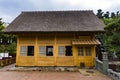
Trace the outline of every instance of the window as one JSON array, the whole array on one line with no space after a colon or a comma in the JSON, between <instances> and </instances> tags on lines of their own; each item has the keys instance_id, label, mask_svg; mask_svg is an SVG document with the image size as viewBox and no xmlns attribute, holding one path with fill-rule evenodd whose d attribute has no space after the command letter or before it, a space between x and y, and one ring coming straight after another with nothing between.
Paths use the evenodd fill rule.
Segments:
<instances>
[{"instance_id":1,"label":"window","mask_svg":"<svg viewBox=\"0 0 120 80\"><path fill-rule=\"evenodd\" d=\"M78 56L84 56L84 50L83 52L84 48L82 47L78 47Z\"/></svg>"},{"instance_id":2,"label":"window","mask_svg":"<svg viewBox=\"0 0 120 80\"><path fill-rule=\"evenodd\" d=\"M27 46L21 46L20 49L20 55L27 55Z\"/></svg>"},{"instance_id":3,"label":"window","mask_svg":"<svg viewBox=\"0 0 120 80\"><path fill-rule=\"evenodd\" d=\"M28 46L27 55L28 56L34 56L34 46Z\"/></svg>"},{"instance_id":4,"label":"window","mask_svg":"<svg viewBox=\"0 0 120 80\"><path fill-rule=\"evenodd\" d=\"M39 49L39 53L40 55L49 56L53 56L53 46L40 46Z\"/></svg>"},{"instance_id":5,"label":"window","mask_svg":"<svg viewBox=\"0 0 120 80\"><path fill-rule=\"evenodd\" d=\"M65 46L59 46L58 49L58 55L65 55Z\"/></svg>"},{"instance_id":6,"label":"window","mask_svg":"<svg viewBox=\"0 0 120 80\"><path fill-rule=\"evenodd\" d=\"M90 47L86 47L85 51L86 49L86 56L91 56L91 48Z\"/></svg>"},{"instance_id":7,"label":"window","mask_svg":"<svg viewBox=\"0 0 120 80\"><path fill-rule=\"evenodd\" d=\"M46 56L53 56L53 46L47 46L46 49Z\"/></svg>"},{"instance_id":8,"label":"window","mask_svg":"<svg viewBox=\"0 0 120 80\"><path fill-rule=\"evenodd\" d=\"M66 46L66 56L72 56L72 46Z\"/></svg>"},{"instance_id":9,"label":"window","mask_svg":"<svg viewBox=\"0 0 120 80\"><path fill-rule=\"evenodd\" d=\"M72 56L72 46L59 46L58 49L58 55L71 56Z\"/></svg>"},{"instance_id":10,"label":"window","mask_svg":"<svg viewBox=\"0 0 120 80\"><path fill-rule=\"evenodd\" d=\"M39 49L39 54L42 55L46 55L46 46L40 46Z\"/></svg>"},{"instance_id":11,"label":"window","mask_svg":"<svg viewBox=\"0 0 120 80\"><path fill-rule=\"evenodd\" d=\"M34 56L34 46L21 46L20 49L20 55L21 55Z\"/></svg>"}]
</instances>

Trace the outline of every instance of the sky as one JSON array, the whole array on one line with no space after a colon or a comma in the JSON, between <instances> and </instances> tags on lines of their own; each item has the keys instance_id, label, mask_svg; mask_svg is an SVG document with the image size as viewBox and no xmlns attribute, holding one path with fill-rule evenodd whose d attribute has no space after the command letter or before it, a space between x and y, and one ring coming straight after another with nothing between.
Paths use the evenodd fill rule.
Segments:
<instances>
[{"instance_id":1,"label":"sky","mask_svg":"<svg viewBox=\"0 0 120 80\"><path fill-rule=\"evenodd\" d=\"M48 11L59 10L57 11L64 10L93 10L94 12L95 13L96 13L98 9L102 9L104 12L108 11L113 12L120 11L120 0L0 0L0 18L2 18L2 21L5 22L10 23L23 11Z\"/></svg>"}]
</instances>

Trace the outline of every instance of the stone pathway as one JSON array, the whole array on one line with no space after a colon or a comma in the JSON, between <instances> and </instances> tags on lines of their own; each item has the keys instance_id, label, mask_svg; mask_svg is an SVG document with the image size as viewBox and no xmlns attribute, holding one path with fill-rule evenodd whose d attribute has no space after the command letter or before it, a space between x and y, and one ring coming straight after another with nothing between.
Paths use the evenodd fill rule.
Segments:
<instances>
[{"instance_id":1,"label":"stone pathway","mask_svg":"<svg viewBox=\"0 0 120 80\"><path fill-rule=\"evenodd\" d=\"M0 68L0 71L6 71L10 68L15 67L15 64L11 64L11 65L6 66L2 68Z\"/></svg>"},{"instance_id":2,"label":"stone pathway","mask_svg":"<svg viewBox=\"0 0 120 80\"><path fill-rule=\"evenodd\" d=\"M43 71L7 71L7 69L14 66L16 64L12 64L12 65L7 66L1 69L0 70L0 80L113 80L111 79L105 75L104 75L97 71L94 71L94 73L92 72L91 71L86 73L86 70L81 69L81 70L78 71L80 72L57 72Z\"/></svg>"}]
</instances>

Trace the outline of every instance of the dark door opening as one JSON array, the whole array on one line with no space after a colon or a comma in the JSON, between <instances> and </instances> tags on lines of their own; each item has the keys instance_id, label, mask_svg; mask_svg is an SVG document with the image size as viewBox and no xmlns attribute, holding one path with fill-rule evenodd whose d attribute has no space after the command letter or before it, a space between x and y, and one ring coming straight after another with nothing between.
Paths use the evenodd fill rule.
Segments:
<instances>
[{"instance_id":1,"label":"dark door opening","mask_svg":"<svg viewBox=\"0 0 120 80\"><path fill-rule=\"evenodd\" d=\"M34 56L34 46L28 46L27 55L30 56Z\"/></svg>"},{"instance_id":2,"label":"dark door opening","mask_svg":"<svg viewBox=\"0 0 120 80\"><path fill-rule=\"evenodd\" d=\"M47 46L46 49L46 56L53 56L53 46Z\"/></svg>"},{"instance_id":3,"label":"dark door opening","mask_svg":"<svg viewBox=\"0 0 120 80\"><path fill-rule=\"evenodd\" d=\"M72 46L66 46L66 56L72 56Z\"/></svg>"}]
</instances>

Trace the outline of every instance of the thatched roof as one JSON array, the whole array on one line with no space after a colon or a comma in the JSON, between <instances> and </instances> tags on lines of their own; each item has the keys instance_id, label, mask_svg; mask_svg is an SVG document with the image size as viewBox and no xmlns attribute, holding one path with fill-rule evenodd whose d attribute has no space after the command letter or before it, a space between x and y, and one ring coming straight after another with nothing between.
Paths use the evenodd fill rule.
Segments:
<instances>
[{"instance_id":1,"label":"thatched roof","mask_svg":"<svg viewBox=\"0 0 120 80\"><path fill-rule=\"evenodd\" d=\"M88 32L86 31L93 32L99 32L104 31L104 26L103 22L102 22L96 17L92 11L33 11L35 12L31 11L33 12L22 12L8 27L2 32Z\"/></svg>"}]
</instances>

